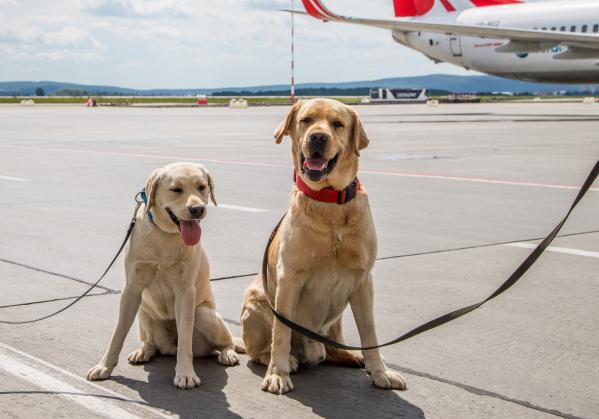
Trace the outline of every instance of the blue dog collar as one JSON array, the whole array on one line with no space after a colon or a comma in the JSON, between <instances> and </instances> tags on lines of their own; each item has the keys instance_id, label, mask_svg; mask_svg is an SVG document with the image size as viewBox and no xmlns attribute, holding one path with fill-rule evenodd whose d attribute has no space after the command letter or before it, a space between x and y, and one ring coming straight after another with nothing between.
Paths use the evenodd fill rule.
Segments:
<instances>
[{"instance_id":1,"label":"blue dog collar","mask_svg":"<svg viewBox=\"0 0 599 419\"><path fill-rule=\"evenodd\" d=\"M148 200L145 188L142 188L141 192L140 190L140 195L147 209ZM152 224L154 224L153 216L151 212L149 210L147 213L149 219Z\"/></svg>"}]
</instances>

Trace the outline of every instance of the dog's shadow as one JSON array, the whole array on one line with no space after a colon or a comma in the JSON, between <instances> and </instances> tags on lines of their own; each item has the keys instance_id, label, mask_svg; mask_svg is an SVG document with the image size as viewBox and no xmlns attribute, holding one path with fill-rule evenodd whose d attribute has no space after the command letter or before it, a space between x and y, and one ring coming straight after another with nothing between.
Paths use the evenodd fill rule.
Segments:
<instances>
[{"instance_id":1,"label":"dog's shadow","mask_svg":"<svg viewBox=\"0 0 599 419\"><path fill-rule=\"evenodd\" d=\"M378 389L372 386L370 378L363 370L323 365L312 367L301 366L299 372L291 376L296 389L282 396L277 396L261 392L259 386L266 371L265 367L257 364L243 357L241 365L233 368L248 368L256 377L250 380L256 387L249 390L247 396L254 399L249 405L250 410L254 410L261 397L270 398L282 397L291 399L310 409L315 415L329 419L368 418L425 418L424 412L420 408L402 398L400 392ZM139 380L121 376L112 376L113 380L136 391L145 402L149 405L177 415L181 418L213 417L224 418L242 418L232 410L225 391L229 375L227 369L217 364L215 356L203 357L194 359L195 368L202 380L201 387L190 390L180 390L173 385L174 371L174 358L170 356L157 356L149 363L142 366L148 374L147 380ZM277 412L263 412L265 416L285 417L285 404L283 400ZM258 417L253 412L249 412L247 417ZM239 390L238 385L228 391ZM263 406L272 406L270 401Z\"/></svg>"},{"instance_id":2,"label":"dog's shadow","mask_svg":"<svg viewBox=\"0 0 599 419\"><path fill-rule=\"evenodd\" d=\"M144 370L148 372L147 382L122 376L113 376L112 379L138 392L141 398L151 406L159 408L183 418L213 417L224 418L242 418L231 410L224 389L227 383L228 375L225 367L218 365L216 361L216 356L211 356L194 359L195 370L199 373L202 383L199 387L189 390L180 390L173 385L174 373L174 358L170 356L156 356L148 363L143 365Z\"/></svg>"},{"instance_id":3,"label":"dog's shadow","mask_svg":"<svg viewBox=\"0 0 599 419\"><path fill-rule=\"evenodd\" d=\"M425 418L424 412L418 407L402 398L397 392L375 388L365 371L355 368L345 368L323 364L313 367L307 367L301 366L297 373L292 374L291 378L295 389L284 396L297 401L312 410L314 414L327 419L370 418ZM266 370L264 366L248 361L247 366L254 374L264 377Z\"/></svg>"}]
</instances>

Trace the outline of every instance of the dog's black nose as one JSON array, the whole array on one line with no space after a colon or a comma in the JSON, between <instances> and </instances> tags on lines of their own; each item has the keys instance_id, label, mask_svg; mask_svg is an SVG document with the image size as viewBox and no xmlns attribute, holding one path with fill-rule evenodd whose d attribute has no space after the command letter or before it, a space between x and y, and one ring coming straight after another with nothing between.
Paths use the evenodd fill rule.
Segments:
<instances>
[{"instance_id":1,"label":"dog's black nose","mask_svg":"<svg viewBox=\"0 0 599 419\"><path fill-rule=\"evenodd\" d=\"M329 135L325 133L314 133L309 136L309 144L310 148L313 152L320 151L324 151L324 150L329 139Z\"/></svg>"},{"instance_id":2,"label":"dog's black nose","mask_svg":"<svg viewBox=\"0 0 599 419\"><path fill-rule=\"evenodd\" d=\"M319 143L317 142L325 143L327 142L329 138L328 134L324 133L314 133L310 135L310 140L311 144L313 142Z\"/></svg>"},{"instance_id":3,"label":"dog's black nose","mask_svg":"<svg viewBox=\"0 0 599 419\"><path fill-rule=\"evenodd\" d=\"M196 217L200 217L204 215L205 211L205 207L202 205L197 205L189 207L189 211L192 216Z\"/></svg>"}]
</instances>

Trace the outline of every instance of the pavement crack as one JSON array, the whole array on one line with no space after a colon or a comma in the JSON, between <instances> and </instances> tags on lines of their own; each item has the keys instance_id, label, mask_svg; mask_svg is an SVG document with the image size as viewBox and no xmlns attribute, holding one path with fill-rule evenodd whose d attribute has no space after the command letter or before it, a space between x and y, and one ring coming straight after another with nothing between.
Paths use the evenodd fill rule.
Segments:
<instances>
[{"instance_id":1,"label":"pavement crack","mask_svg":"<svg viewBox=\"0 0 599 419\"><path fill-rule=\"evenodd\" d=\"M242 278L246 277L253 276L257 275L257 273L250 273L248 274L244 274L228 276L219 277L210 279L210 281L217 281L231 279Z\"/></svg>"},{"instance_id":2,"label":"pavement crack","mask_svg":"<svg viewBox=\"0 0 599 419\"><path fill-rule=\"evenodd\" d=\"M559 417L570 419L584 419L581 417L559 411L554 409L545 408L526 401L521 400L508 397L495 392L479 388L474 386L443 378L427 373L400 366L386 361L387 366L400 372L444 383L464 390L472 394L490 397L502 400L511 403L519 405L526 408L553 415Z\"/></svg>"},{"instance_id":3,"label":"pavement crack","mask_svg":"<svg viewBox=\"0 0 599 419\"><path fill-rule=\"evenodd\" d=\"M224 317L223 316L223 320L227 323L232 324L237 326L241 326L241 323L239 321Z\"/></svg>"},{"instance_id":4,"label":"pavement crack","mask_svg":"<svg viewBox=\"0 0 599 419\"><path fill-rule=\"evenodd\" d=\"M5 305L0 306L0 309L11 308L25 306L40 304L69 300L80 298L79 294L78 296L64 297L56 298L52 299L40 300L22 303L11 304ZM111 292L102 292L104 293L90 294L84 296L85 298L90 297L109 295L115 294Z\"/></svg>"},{"instance_id":5,"label":"pavement crack","mask_svg":"<svg viewBox=\"0 0 599 419\"><path fill-rule=\"evenodd\" d=\"M13 265L32 270L36 272L46 273L47 274L58 277L71 280L80 283L88 285L93 285L93 283L71 276L51 271L41 268L36 267L26 264L1 258L0 257L0 262L2 262ZM99 288L104 290L110 293L117 294L121 292L107 287L99 284L94 287Z\"/></svg>"},{"instance_id":6,"label":"pavement crack","mask_svg":"<svg viewBox=\"0 0 599 419\"><path fill-rule=\"evenodd\" d=\"M546 237L540 237L538 238L532 238L490 243L488 244L476 245L453 248L413 253L390 256L380 257L375 260L379 261L417 256L430 255L435 254L468 250L490 247L493 247L507 244L525 242L540 240L544 240ZM593 230L591 231L563 234L555 236L559 238L599 233L599 230Z\"/></svg>"}]
</instances>

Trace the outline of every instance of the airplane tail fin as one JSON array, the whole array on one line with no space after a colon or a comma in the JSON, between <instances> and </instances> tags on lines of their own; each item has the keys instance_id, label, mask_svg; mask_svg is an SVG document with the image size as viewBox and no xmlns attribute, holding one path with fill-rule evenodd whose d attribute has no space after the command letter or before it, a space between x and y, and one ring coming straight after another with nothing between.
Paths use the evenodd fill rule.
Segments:
<instances>
[{"instance_id":1,"label":"airplane tail fin","mask_svg":"<svg viewBox=\"0 0 599 419\"><path fill-rule=\"evenodd\" d=\"M305 8L307 13L313 17L326 21L330 21L339 20L343 19L343 17L332 12L323 4L321 0L301 0Z\"/></svg>"},{"instance_id":2,"label":"airplane tail fin","mask_svg":"<svg viewBox=\"0 0 599 419\"><path fill-rule=\"evenodd\" d=\"M440 16L450 13L462 11L470 8L502 5L511 4L523 3L523 0L393 0L395 15L397 17L418 17L427 15Z\"/></svg>"}]
</instances>

